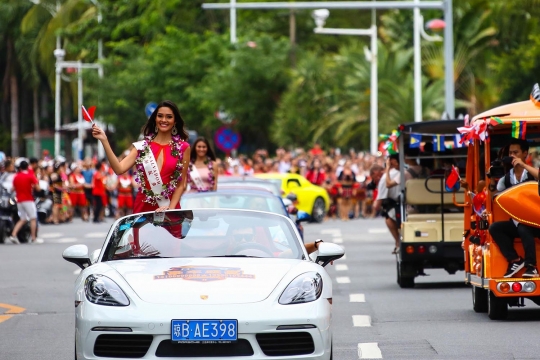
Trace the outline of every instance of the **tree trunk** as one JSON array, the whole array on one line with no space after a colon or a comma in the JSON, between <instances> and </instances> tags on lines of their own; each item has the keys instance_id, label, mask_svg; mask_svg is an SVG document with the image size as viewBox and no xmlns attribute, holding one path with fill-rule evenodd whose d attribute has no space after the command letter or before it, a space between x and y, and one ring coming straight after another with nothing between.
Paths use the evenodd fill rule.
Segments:
<instances>
[{"instance_id":1,"label":"tree trunk","mask_svg":"<svg viewBox=\"0 0 540 360\"><path fill-rule=\"evenodd\" d=\"M11 156L14 158L19 156L19 108L18 89L18 85L16 76L13 72L10 76L10 87L11 109Z\"/></svg>"},{"instance_id":2,"label":"tree trunk","mask_svg":"<svg viewBox=\"0 0 540 360\"><path fill-rule=\"evenodd\" d=\"M34 157L40 159L41 149L40 129L39 112L39 84L33 90L33 110L34 132Z\"/></svg>"}]
</instances>

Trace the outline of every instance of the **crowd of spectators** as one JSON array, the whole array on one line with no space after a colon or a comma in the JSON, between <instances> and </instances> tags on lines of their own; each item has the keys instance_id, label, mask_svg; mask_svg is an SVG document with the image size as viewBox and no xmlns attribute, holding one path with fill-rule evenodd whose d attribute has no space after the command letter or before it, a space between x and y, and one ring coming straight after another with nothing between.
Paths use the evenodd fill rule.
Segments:
<instances>
[{"instance_id":1,"label":"crowd of spectators","mask_svg":"<svg viewBox=\"0 0 540 360\"><path fill-rule=\"evenodd\" d=\"M217 172L219 176L248 176L259 173L279 172L300 174L314 184L325 188L333 201L327 216L344 220L358 217L371 218L376 216L376 209L372 206L378 190L367 185L373 180L377 183L384 171L384 158L350 149L348 153L341 153L339 148L333 148L325 151L317 143L312 149L306 150L298 148L290 151L280 148L273 154L263 149L258 150L251 156L242 154L232 157L217 159ZM40 159L32 158L28 160L31 170L40 182L41 188L46 189L53 201L53 210L47 221L56 224L70 221L76 214L84 220L97 222L104 221L106 217L116 217L129 213L131 201L137 190L137 184L130 173L119 177L114 173L106 161L88 158L83 161L68 162L62 157L51 158L47 153ZM17 159L6 157L0 164L0 184L9 184L16 172Z\"/></svg>"}]
</instances>

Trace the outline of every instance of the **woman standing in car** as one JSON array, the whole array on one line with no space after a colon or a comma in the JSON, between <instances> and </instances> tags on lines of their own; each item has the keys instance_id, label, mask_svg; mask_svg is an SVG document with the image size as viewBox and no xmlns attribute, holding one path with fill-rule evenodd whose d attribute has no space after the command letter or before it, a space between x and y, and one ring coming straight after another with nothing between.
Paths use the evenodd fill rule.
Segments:
<instances>
[{"instance_id":1,"label":"woman standing in car","mask_svg":"<svg viewBox=\"0 0 540 360\"><path fill-rule=\"evenodd\" d=\"M203 137L198 137L193 145L194 150L191 154L191 160L189 165L188 184L190 188L188 192L201 192L216 191L217 187L216 157L214 152L207 139Z\"/></svg>"},{"instance_id":2,"label":"woman standing in car","mask_svg":"<svg viewBox=\"0 0 540 360\"><path fill-rule=\"evenodd\" d=\"M166 100L160 103L147 121L142 130L145 140L134 143L134 147L129 154L120 162L116 156L109 143L105 132L96 125L92 127L94 137L102 142L111 167L117 175L123 174L136 165L136 180L140 185L139 191L135 199L133 212L137 213L149 211L161 212L170 209L179 208L180 199L184 191L190 155L190 148L187 142L188 134L184 128L184 122L176 105L171 101Z\"/></svg>"}]
</instances>

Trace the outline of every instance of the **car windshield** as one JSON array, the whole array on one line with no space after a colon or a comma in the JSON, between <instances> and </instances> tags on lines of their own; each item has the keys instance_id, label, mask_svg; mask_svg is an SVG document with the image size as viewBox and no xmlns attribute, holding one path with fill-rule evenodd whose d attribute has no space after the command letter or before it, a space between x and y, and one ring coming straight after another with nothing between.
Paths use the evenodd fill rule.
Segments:
<instances>
[{"instance_id":1,"label":"car windshield","mask_svg":"<svg viewBox=\"0 0 540 360\"><path fill-rule=\"evenodd\" d=\"M282 201L277 197L254 194L250 194L240 193L236 194L230 193L222 193L218 192L210 192L201 194L191 195L188 194L184 195L181 201L181 208L185 209L210 208L222 208L246 210L252 210L265 211L283 215L286 214Z\"/></svg>"},{"instance_id":2,"label":"car windshield","mask_svg":"<svg viewBox=\"0 0 540 360\"><path fill-rule=\"evenodd\" d=\"M282 216L262 212L235 210L202 210L177 210L159 214L153 212L132 215L119 219L112 228L102 261L148 258L225 257L252 257L302 259L304 255L303 249L290 221Z\"/></svg>"},{"instance_id":3,"label":"car windshield","mask_svg":"<svg viewBox=\"0 0 540 360\"><path fill-rule=\"evenodd\" d=\"M233 187L237 188L238 187L243 187L247 186L256 188L260 188L270 192L274 195L280 196L280 188L276 184L269 181L265 181L235 180L228 180L222 181L221 178L218 181L218 189L224 189Z\"/></svg>"}]
</instances>

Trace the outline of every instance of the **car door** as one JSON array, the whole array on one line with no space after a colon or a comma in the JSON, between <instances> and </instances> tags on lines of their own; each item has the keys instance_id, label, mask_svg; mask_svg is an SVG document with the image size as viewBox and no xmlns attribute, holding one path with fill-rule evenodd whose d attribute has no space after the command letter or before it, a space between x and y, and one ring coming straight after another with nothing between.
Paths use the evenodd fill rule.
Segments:
<instances>
[{"instance_id":1,"label":"car door","mask_svg":"<svg viewBox=\"0 0 540 360\"><path fill-rule=\"evenodd\" d=\"M312 201L310 198L309 192L305 191L307 190L306 185L302 183L301 179L295 177L291 177L286 179L287 194L291 192L295 193L298 199L298 203L297 208L310 214L312 210Z\"/></svg>"}]
</instances>

